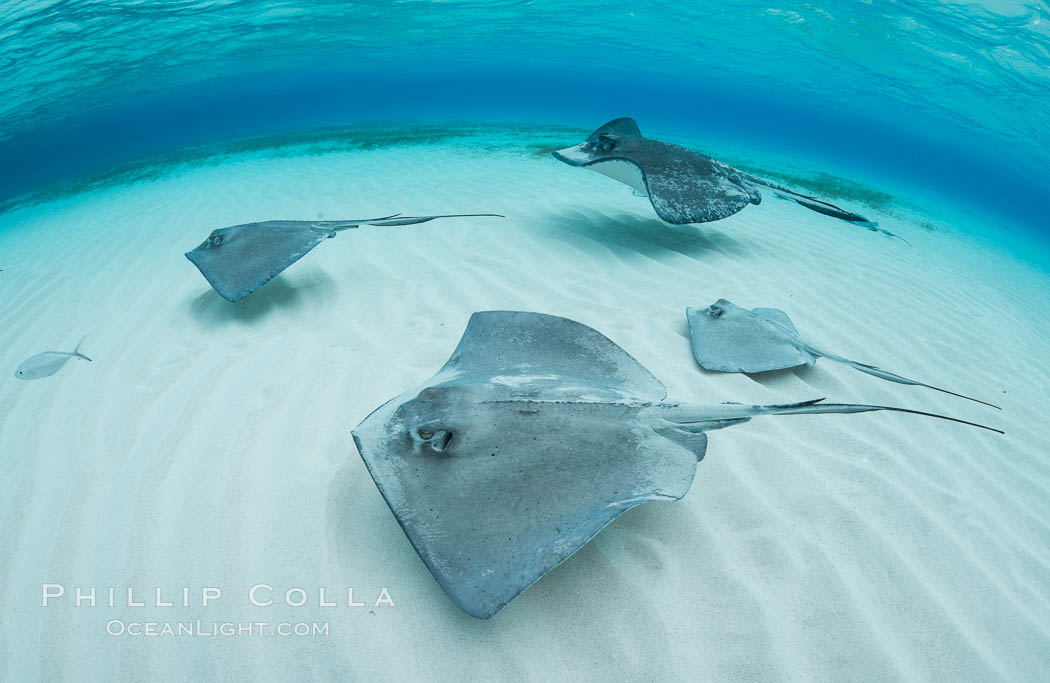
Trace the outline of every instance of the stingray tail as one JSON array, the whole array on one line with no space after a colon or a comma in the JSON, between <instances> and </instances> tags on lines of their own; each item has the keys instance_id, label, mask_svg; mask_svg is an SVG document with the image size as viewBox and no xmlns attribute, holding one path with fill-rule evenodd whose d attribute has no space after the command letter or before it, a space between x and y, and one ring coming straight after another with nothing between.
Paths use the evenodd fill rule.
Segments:
<instances>
[{"instance_id":1,"label":"stingray tail","mask_svg":"<svg viewBox=\"0 0 1050 683\"><path fill-rule=\"evenodd\" d=\"M926 416L968 425L1003 434L999 429L976 423L938 414L896 407L861 404L824 403L822 398L794 403L770 405L750 405L734 403L724 403L717 406L693 406L686 404L669 405L661 408L660 416L684 431L699 432L722 428L745 422L755 416L770 415L844 413L858 413L884 410Z\"/></svg>"},{"instance_id":2,"label":"stingray tail","mask_svg":"<svg viewBox=\"0 0 1050 683\"><path fill-rule=\"evenodd\" d=\"M92 359L81 353L80 350L81 346L86 338L86 334L78 343L75 348L71 355L78 358L89 361L92 361Z\"/></svg>"},{"instance_id":3,"label":"stingray tail","mask_svg":"<svg viewBox=\"0 0 1050 683\"><path fill-rule=\"evenodd\" d=\"M332 237L337 232L352 229L356 229L363 225L369 225L381 221L392 220L402 215L399 213L376 218L362 219L355 219L340 221L327 221L317 224L318 228L327 230L333 233L328 236Z\"/></svg>"},{"instance_id":4,"label":"stingray tail","mask_svg":"<svg viewBox=\"0 0 1050 683\"><path fill-rule=\"evenodd\" d=\"M399 226L423 223L433 220L442 218L465 217L506 217L502 215L491 213L481 213L479 214L457 214L443 215L421 216L417 217L413 216L402 216L398 215L366 222L367 225L384 226Z\"/></svg>"},{"instance_id":5,"label":"stingray tail","mask_svg":"<svg viewBox=\"0 0 1050 683\"><path fill-rule=\"evenodd\" d=\"M968 400L997 409L1001 410L1000 406L942 388L927 384L885 371L875 366L864 364L841 357L813 350L818 355L847 365L867 374L886 380L897 383L928 388L943 393Z\"/></svg>"},{"instance_id":6,"label":"stingray tail","mask_svg":"<svg viewBox=\"0 0 1050 683\"><path fill-rule=\"evenodd\" d=\"M817 414L830 413L856 413L876 411L888 411L906 413L936 418L976 427L1002 434L1006 434L1002 430L969 421L933 413L896 407L860 404L849 404L823 403L824 398L797 403L777 405L749 406L755 415Z\"/></svg>"},{"instance_id":7,"label":"stingray tail","mask_svg":"<svg viewBox=\"0 0 1050 683\"><path fill-rule=\"evenodd\" d=\"M780 185L748 174L742 174L749 181L769 188L784 195L788 198L809 209L844 221L872 225L876 225L874 222L861 215L851 212L814 196L803 194Z\"/></svg>"}]
</instances>

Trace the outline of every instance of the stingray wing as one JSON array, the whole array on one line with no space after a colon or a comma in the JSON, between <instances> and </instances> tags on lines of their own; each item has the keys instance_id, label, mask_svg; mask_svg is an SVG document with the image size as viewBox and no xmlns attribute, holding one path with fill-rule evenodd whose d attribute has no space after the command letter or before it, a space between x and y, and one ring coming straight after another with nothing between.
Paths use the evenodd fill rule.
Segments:
<instances>
[{"instance_id":1,"label":"stingray wing","mask_svg":"<svg viewBox=\"0 0 1050 683\"><path fill-rule=\"evenodd\" d=\"M771 308L755 308L751 311L757 316L778 324L784 327L793 333L798 334L797 328L794 326L793 322L787 314L779 309Z\"/></svg>"},{"instance_id":2,"label":"stingray wing","mask_svg":"<svg viewBox=\"0 0 1050 683\"><path fill-rule=\"evenodd\" d=\"M757 190L744 180L738 171L710 157L680 146L644 138L632 119L617 119L606 124L593 133L584 143L554 152L554 156L565 163L598 171L633 186L635 182L625 174L622 164L626 162L636 167L655 211L662 220L672 224L701 223L723 219L738 212L750 203L758 204L762 198Z\"/></svg>"},{"instance_id":3,"label":"stingray wing","mask_svg":"<svg viewBox=\"0 0 1050 683\"><path fill-rule=\"evenodd\" d=\"M236 302L252 293L305 255L331 234L322 223L303 221L271 221L227 227L213 231L207 240L186 255L219 294L231 302Z\"/></svg>"},{"instance_id":4,"label":"stingray wing","mask_svg":"<svg viewBox=\"0 0 1050 683\"><path fill-rule=\"evenodd\" d=\"M642 133L636 121L630 117L621 117L608 122L592 133L587 139L590 141L597 139L604 135L635 136L641 137Z\"/></svg>"},{"instance_id":5,"label":"stingray wing","mask_svg":"<svg viewBox=\"0 0 1050 683\"><path fill-rule=\"evenodd\" d=\"M353 432L354 440L374 480L420 557L455 604L472 616L487 619L550 570L568 558L621 513L648 500L675 500L689 491L699 456L637 423L627 406L612 404L511 401L472 404L465 414L443 414L441 424L454 435L442 454L415 450L403 439L404 429L398 418L399 405L389 404L366 420Z\"/></svg>"},{"instance_id":6,"label":"stingray wing","mask_svg":"<svg viewBox=\"0 0 1050 683\"><path fill-rule=\"evenodd\" d=\"M803 348L788 318L789 329L778 319L775 312L786 318L785 314L775 309L764 309L760 315L722 299L707 308L688 308L686 312L694 358L704 368L713 371L755 373L813 364L817 358Z\"/></svg>"},{"instance_id":7,"label":"stingray wing","mask_svg":"<svg viewBox=\"0 0 1050 683\"><path fill-rule=\"evenodd\" d=\"M563 318L538 314L495 311L474 314L453 356L433 379L380 407L353 431L354 441L375 482L415 549L453 602L473 616L486 619L557 564L563 562L619 514L647 500L680 498L688 490L706 442L703 434L660 435L638 419L638 407L623 401L632 391L655 400L663 397L665 387L624 351L593 329ZM417 439L418 425L450 435L439 453Z\"/></svg>"},{"instance_id":8,"label":"stingray wing","mask_svg":"<svg viewBox=\"0 0 1050 683\"><path fill-rule=\"evenodd\" d=\"M484 384L510 397L555 399L570 396L576 400L615 400L628 398L658 401L666 397L666 388L651 373L620 347L593 328L563 317L527 312L503 311L484 311L473 314L456 350L431 383L440 385L443 377L451 376L457 384Z\"/></svg>"},{"instance_id":9,"label":"stingray wing","mask_svg":"<svg viewBox=\"0 0 1050 683\"><path fill-rule=\"evenodd\" d=\"M734 169L711 158L676 145L650 140L627 159L637 165L642 171L653 208L661 219L671 224L701 223L719 220L737 213L749 204L758 204L761 200L760 194L741 182Z\"/></svg>"}]
</instances>

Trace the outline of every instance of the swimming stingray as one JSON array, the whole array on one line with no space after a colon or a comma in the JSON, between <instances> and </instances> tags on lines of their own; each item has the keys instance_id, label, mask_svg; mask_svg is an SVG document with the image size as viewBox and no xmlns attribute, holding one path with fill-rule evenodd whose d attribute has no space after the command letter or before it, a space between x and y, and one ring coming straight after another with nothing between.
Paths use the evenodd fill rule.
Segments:
<instances>
[{"instance_id":1,"label":"swimming stingray","mask_svg":"<svg viewBox=\"0 0 1050 683\"><path fill-rule=\"evenodd\" d=\"M657 215L666 222L673 224L701 223L719 220L735 214L749 204L759 204L762 198L757 186L765 186L814 211L847 221L875 226L867 218L814 197L802 194L743 172L706 155L680 146L643 137L635 119L619 118L607 123L594 132L581 144L554 152L554 157L567 164L596 171L628 185L644 196L648 196Z\"/></svg>"},{"instance_id":2,"label":"swimming stingray","mask_svg":"<svg viewBox=\"0 0 1050 683\"><path fill-rule=\"evenodd\" d=\"M824 351L802 338L787 314L778 309L768 308L743 309L723 298L706 308L687 308L686 312L694 357L704 369L723 372L757 373L814 364L820 356L848 365L867 374L898 383L925 387L997 408L993 404L910 379Z\"/></svg>"},{"instance_id":3,"label":"swimming stingray","mask_svg":"<svg viewBox=\"0 0 1050 683\"><path fill-rule=\"evenodd\" d=\"M231 302L240 301L300 259L326 239L334 237L340 231L357 228L362 225L397 226L421 223L441 218L477 216L499 216L495 214L473 214L412 217L396 215L379 218L336 221L271 221L239 225L215 230L204 242L186 255L219 294Z\"/></svg>"},{"instance_id":4,"label":"swimming stingray","mask_svg":"<svg viewBox=\"0 0 1050 683\"><path fill-rule=\"evenodd\" d=\"M666 388L630 355L594 329L564 318L534 313L490 311L473 314L454 354L432 379L377 408L353 432L354 441L376 484L420 557L455 604L474 617L489 618L536 580L574 553L618 515L646 501L679 499L687 492L708 444L705 432L745 422L758 415L860 412L882 410L930 414L886 406L823 404L819 400L783 405L754 406L731 403L700 405L665 402Z\"/></svg>"}]
</instances>

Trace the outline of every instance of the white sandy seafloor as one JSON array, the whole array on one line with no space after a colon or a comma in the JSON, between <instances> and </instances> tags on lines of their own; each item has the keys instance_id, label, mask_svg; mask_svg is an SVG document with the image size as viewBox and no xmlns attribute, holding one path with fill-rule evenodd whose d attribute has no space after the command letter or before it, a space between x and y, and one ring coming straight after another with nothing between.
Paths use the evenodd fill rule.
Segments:
<instances>
[{"instance_id":1,"label":"white sandy seafloor","mask_svg":"<svg viewBox=\"0 0 1050 683\"><path fill-rule=\"evenodd\" d=\"M667 226L629 188L531 152L490 153L450 143L274 158L257 152L0 214L0 678L95 680L535 679L864 680L1044 680L1050 666L1050 450L1046 411L1050 401L1050 274L997 246L993 230L977 239L960 227L934 231L855 205L912 246L771 198L726 220L701 226ZM714 433L689 495L679 502L647 504L631 510L489 621L474 620L453 606L418 558L369 476L350 438L350 430L379 404L430 377L451 354L472 311L489 309L540 311L576 319L605 333L663 381L674 401L778 403L821 397L934 411L1001 427L1006 436L918 416L882 414L769 417ZM704 372L691 359L684 310L719 299L787 310L803 334L836 353L1002 405L999 411L928 390L888 383L833 363L751 377ZM222 300L183 256L214 228L253 221L492 211L507 219L465 219L343 232L237 306ZM107 622L132 623L269 623L263 636L107 635ZM43 350L70 350L82 335L92 363L72 361L55 377L26 383L12 377L19 362ZM269 636L276 623L328 623L328 635ZM274 607L252 607L247 590L258 583L273 586ZM98 606L74 606L73 590L97 586ZM64 585L68 595L41 607L44 583ZM283 605L285 590L306 589L306 606ZM220 587L222 598L202 608L202 588ZM384 586L396 605L373 606ZM155 587L177 606L155 607ZM127 607L128 586L147 607ZM367 607L347 607L346 588ZM116 587L117 606L107 607L107 587ZM319 606L319 587L337 607Z\"/></svg>"}]
</instances>

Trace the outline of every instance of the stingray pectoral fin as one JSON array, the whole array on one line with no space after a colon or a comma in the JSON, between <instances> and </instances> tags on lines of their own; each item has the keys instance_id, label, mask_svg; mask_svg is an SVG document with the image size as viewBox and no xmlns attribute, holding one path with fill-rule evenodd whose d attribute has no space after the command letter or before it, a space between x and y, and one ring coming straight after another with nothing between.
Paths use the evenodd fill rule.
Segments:
<instances>
[{"instance_id":1,"label":"stingray pectoral fin","mask_svg":"<svg viewBox=\"0 0 1050 683\"><path fill-rule=\"evenodd\" d=\"M630 117L620 117L604 124L589 136L587 140L594 140L603 135L642 136L642 134L636 120Z\"/></svg>"},{"instance_id":2,"label":"stingray pectoral fin","mask_svg":"<svg viewBox=\"0 0 1050 683\"><path fill-rule=\"evenodd\" d=\"M553 156L564 163L596 171L626 184L648 197L658 216L666 222L673 224L703 223L722 219L737 213L749 204L761 202L761 194L743 179L736 170L707 156L679 146L645 138L637 134L623 133L605 133L600 129L583 143L554 152Z\"/></svg>"},{"instance_id":3,"label":"stingray pectoral fin","mask_svg":"<svg viewBox=\"0 0 1050 683\"><path fill-rule=\"evenodd\" d=\"M756 192L749 192L746 186L737 181L734 170L708 157L691 152L674 156L654 155L644 163L636 161L642 169L649 198L655 211L662 220L674 224L702 223L720 220L736 214L750 204L759 204L762 196Z\"/></svg>"},{"instance_id":4,"label":"stingray pectoral fin","mask_svg":"<svg viewBox=\"0 0 1050 683\"><path fill-rule=\"evenodd\" d=\"M477 396L491 393L484 385L456 383L468 375L462 375L446 383L423 391L414 390L377 410L353 431L354 440L376 484L421 558L453 602L473 617L488 618L550 570L567 559L621 513L646 501L678 499L688 491L695 473L701 437L692 438L689 446L680 447L635 418L635 407L621 403L509 400L477 401ZM452 436L439 453L419 446L402 431L416 423L412 414L438 421Z\"/></svg>"},{"instance_id":5,"label":"stingray pectoral fin","mask_svg":"<svg viewBox=\"0 0 1050 683\"><path fill-rule=\"evenodd\" d=\"M686 157L686 163L681 163L654 155L650 156L633 155L629 157L603 159L584 162L573 160L569 150L562 150L558 159L594 170L626 184L635 189L638 194L648 197L654 210L663 221L673 224L705 223L720 220L736 214L750 203L758 203L761 196L750 194L738 184L733 182L704 156L696 155L697 159Z\"/></svg>"},{"instance_id":6,"label":"stingray pectoral fin","mask_svg":"<svg viewBox=\"0 0 1050 683\"><path fill-rule=\"evenodd\" d=\"M686 315L690 332L690 341L694 357L699 365L709 371L757 373L809 365L815 363L815 356L804 347L793 326L789 327L722 299L705 308L687 308Z\"/></svg>"},{"instance_id":7,"label":"stingray pectoral fin","mask_svg":"<svg viewBox=\"0 0 1050 683\"><path fill-rule=\"evenodd\" d=\"M577 398L583 386L587 394L614 400L637 397L658 402L667 396L665 386L636 360L611 340L592 328L570 319L538 313L510 311L480 311L472 315L458 345L439 374L455 376L457 382L475 381L490 384L507 393L554 399L561 397Z\"/></svg>"},{"instance_id":8,"label":"stingray pectoral fin","mask_svg":"<svg viewBox=\"0 0 1050 683\"><path fill-rule=\"evenodd\" d=\"M311 251L315 247L329 237L329 231L315 228L315 223L304 221L272 221L234 226L213 231L209 237L193 250L185 254L220 295L232 302L243 299Z\"/></svg>"},{"instance_id":9,"label":"stingray pectoral fin","mask_svg":"<svg viewBox=\"0 0 1050 683\"><path fill-rule=\"evenodd\" d=\"M794 334L799 334L791 318L782 310L774 308L755 308L751 311L757 316L778 324L784 327Z\"/></svg>"}]
</instances>

